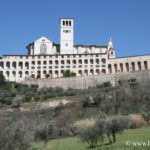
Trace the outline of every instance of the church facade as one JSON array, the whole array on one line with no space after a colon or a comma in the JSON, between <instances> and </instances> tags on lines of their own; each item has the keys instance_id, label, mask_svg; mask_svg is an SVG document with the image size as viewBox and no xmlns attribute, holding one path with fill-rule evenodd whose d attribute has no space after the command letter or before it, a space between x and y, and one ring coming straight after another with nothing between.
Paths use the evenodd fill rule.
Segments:
<instances>
[{"instance_id":1,"label":"church facade","mask_svg":"<svg viewBox=\"0 0 150 150\"><path fill-rule=\"evenodd\" d=\"M111 38L106 45L74 45L74 19L70 18L61 18L60 21L60 44L56 44L45 37L42 37L35 41L31 43L26 47L28 51L28 55L3 55L0 59L0 71L5 77L7 81L21 82L27 79L32 78L59 78L64 77L64 72L69 71L72 76L83 76L81 77L88 76L106 74L112 74L135 71L146 70L150 69L150 55L140 56L136 56L120 58L116 58L116 55Z\"/></svg>"}]
</instances>

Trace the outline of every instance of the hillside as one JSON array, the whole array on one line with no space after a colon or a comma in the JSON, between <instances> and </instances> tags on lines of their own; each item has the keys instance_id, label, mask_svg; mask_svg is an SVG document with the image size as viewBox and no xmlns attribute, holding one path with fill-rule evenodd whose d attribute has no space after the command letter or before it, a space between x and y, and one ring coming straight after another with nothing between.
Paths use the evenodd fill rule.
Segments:
<instances>
[{"instance_id":1,"label":"hillside","mask_svg":"<svg viewBox=\"0 0 150 150\"><path fill-rule=\"evenodd\" d=\"M24 141L23 143L19 143L20 145L24 143L25 149L31 147L31 142L35 142L42 141L41 136L39 140L39 131L45 133L45 136L50 134L50 137L44 142L47 143L47 140L58 139L52 141L52 145L57 146L53 143L61 141L65 142L69 141L69 143L73 142L73 143L76 148L76 143L80 139L70 137L78 136L78 132L80 131L76 129L82 126L86 127L94 125L99 117L100 116L106 118L103 120L110 120L113 116L117 121L119 116L128 117L130 122L128 128L139 128L145 126L149 126L150 114L150 95L149 90L150 86L149 81L142 83L138 82L135 77L128 80L119 80L117 86L112 86L110 82L105 82L94 87L89 88L80 90L78 89L63 89L59 87L53 88L40 88L36 85L29 85L31 86L16 83L12 83L6 82L4 78L1 75L0 84L0 132L1 136L5 137L3 141L0 141L0 148L5 146L6 139L10 145L12 150L16 144L13 137L9 136L9 139L7 135L12 135L16 136L16 133L20 133L17 135L18 141ZM36 144L32 144L32 147L36 147L37 144L40 148L43 144L38 143ZM86 146L86 144L81 144L81 147ZM50 141L46 147L48 147L44 149L48 149ZM62 138L67 138L69 139L58 140ZM123 137L119 135L119 139ZM129 133L127 131L125 134Z\"/></svg>"}]
</instances>

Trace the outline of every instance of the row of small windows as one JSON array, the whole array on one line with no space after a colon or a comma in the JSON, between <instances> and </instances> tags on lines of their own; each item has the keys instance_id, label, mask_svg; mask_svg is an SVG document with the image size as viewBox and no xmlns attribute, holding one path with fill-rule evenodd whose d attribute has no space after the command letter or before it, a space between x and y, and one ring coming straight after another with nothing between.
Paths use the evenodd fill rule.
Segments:
<instances>
[{"instance_id":1,"label":"row of small windows","mask_svg":"<svg viewBox=\"0 0 150 150\"><path fill-rule=\"evenodd\" d=\"M100 74L100 72L103 74L107 73L106 72L106 70L104 69L101 70L97 69L96 70L92 69L88 70L87 69L83 70L78 70L77 72L80 76L85 75L89 76L88 75ZM57 71L59 70L52 71L54 70L45 71L47 70L42 71L38 70L37 72L37 76L41 77L43 71L44 76L45 75L49 74L52 78L52 74L54 74L58 76L58 74L63 74L65 70ZM16 72L18 71L11 71L13 72L6 71L6 78L9 78L10 77L10 73L12 73L12 77L16 77L17 73L19 77L22 78L23 76L23 72L21 71ZM29 77L29 72L27 71L25 71L24 75L25 77ZM33 78L36 76L33 74L30 76ZM0 73L4 74L3 73L1 70ZM76 73L73 74L76 76Z\"/></svg>"},{"instance_id":2,"label":"row of small windows","mask_svg":"<svg viewBox=\"0 0 150 150\"><path fill-rule=\"evenodd\" d=\"M65 70L59 70L61 71L55 70L56 71L50 70L48 71L44 70L43 72L39 70L37 72L37 78L41 78L42 74L43 73L45 77L50 77L51 78L55 76L56 77L63 76L63 74ZM90 75L94 75L95 74L96 75L97 73L97 75L101 73L104 74L106 74L106 70L104 69L101 70L97 69L96 70L92 69L88 70L86 69L84 70L78 70L78 71L73 73L75 77L76 75L77 77L77 74L78 72L79 76L85 76L86 74L86 76ZM35 75L33 74L30 76L33 78L35 78Z\"/></svg>"},{"instance_id":3,"label":"row of small windows","mask_svg":"<svg viewBox=\"0 0 150 150\"><path fill-rule=\"evenodd\" d=\"M42 54L43 52L47 53L47 46L45 51L44 49L43 51L43 46L44 47L43 45L40 50L41 55L35 56L25 56L13 57L17 59L19 58L23 59L21 58L27 58L25 59L32 58L41 58L39 59L44 58L66 58L64 57L68 58L72 58L73 56L73 58L85 56L83 57L95 57L93 56L97 57L102 56L97 54L95 55L92 54L88 55L89 54L82 55L78 54L80 55L54 55L42 56ZM6 57L9 58L9 56Z\"/></svg>"},{"instance_id":4,"label":"row of small windows","mask_svg":"<svg viewBox=\"0 0 150 150\"><path fill-rule=\"evenodd\" d=\"M78 61L76 60L72 60L73 65L74 64L78 63L80 64L84 63L85 64L89 64L87 63L93 64L94 62L94 60L97 64L101 62L100 61L99 59L94 59L96 60L92 59L89 60L85 59L86 60L79 59ZM24 66L27 68L25 69L29 69L29 62L24 62L26 63L21 62L15 63L17 62L12 62L12 66L13 68L17 68L17 66L22 68ZM49 64L54 64L52 63L59 64L59 61L57 60L56 59L54 63L51 59L49 62ZM11 67L11 63L10 62L6 62L6 67L9 68ZM4 68L4 62L0 62L0 67L3 68ZM72 63L71 62L71 60L66 60L67 65L68 64ZM102 59L101 61L102 63L106 63L106 59ZM62 61L61 59L60 64L65 64L65 62L63 59ZM40 65L42 64L42 61L37 61L37 64ZM43 65L47 65L47 61L43 61ZM33 64L31 65L35 65L36 62L34 61L30 62Z\"/></svg>"},{"instance_id":5,"label":"row of small windows","mask_svg":"<svg viewBox=\"0 0 150 150\"><path fill-rule=\"evenodd\" d=\"M72 24L72 22L67 20L63 20L63 26L71 26Z\"/></svg>"},{"instance_id":6,"label":"row of small windows","mask_svg":"<svg viewBox=\"0 0 150 150\"><path fill-rule=\"evenodd\" d=\"M88 64L89 61L91 65L92 63L93 65L94 61L95 60L91 59L88 61L87 59L83 60L79 59L78 61L76 60L72 60L72 63L75 64L78 62L78 63L83 64L81 63ZM60 64L65 64L65 62L66 61L62 60L61 59ZM101 61L102 63L106 63L106 59L102 59ZM101 60L97 59L95 61L97 64L101 62L99 61ZM71 63L71 60L67 60L66 63L69 64ZM55 60L55 64L59 64L59 61L57 60ZM40 65L41 65L41 61L37 61L37 64ZM47 61L43 61L43 64L46 65L47 65ZM50 59L49 64L53 64L53 61L51 60ZM35 65L35 61L32 61L32 65Z\"/></svg>"},{"instance_id":7,"label":"row of small windows","mask_svg":"<svg viewBox=\"0 0 150 150\"><path fill-rule=\"evenodd\" d=\"M16 72L18 71L11 71L13 72L6 71L6 77L7 79L10 75L10 73L12 73L12 77L16 77L16 76L18 72L19 77L22 78L23 76L23 72L21 71ZM25 75L26 77L29 76L29 72L27 71L25 71ZM2 73L4 72L0 71L1 74L4 74Z\"/></svg>"}]
</instances>

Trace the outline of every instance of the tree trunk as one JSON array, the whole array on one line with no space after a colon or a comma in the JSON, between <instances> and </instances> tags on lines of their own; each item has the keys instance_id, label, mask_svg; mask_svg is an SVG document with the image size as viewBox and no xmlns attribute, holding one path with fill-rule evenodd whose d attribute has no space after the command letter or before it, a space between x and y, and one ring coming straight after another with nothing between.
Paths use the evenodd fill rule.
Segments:
<instances>
[{"instance_id":1,"label":"tree trunk","mask_svg":"<svg viewBox=\"0 0 150 150\"><path fill-rule=\"evenodd\" d=\"M116 136L114 132L112 133L113 139L113 143L117 142L116 141Z\"/></svg>"}]
</instances>

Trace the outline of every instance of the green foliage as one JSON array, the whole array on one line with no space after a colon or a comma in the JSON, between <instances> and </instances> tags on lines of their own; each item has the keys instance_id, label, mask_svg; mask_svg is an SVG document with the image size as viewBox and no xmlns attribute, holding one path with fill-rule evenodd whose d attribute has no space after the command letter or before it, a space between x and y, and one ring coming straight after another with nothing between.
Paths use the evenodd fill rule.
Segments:
<instances>
[{"instance_id":1,"label":"green foliage","mask_svg":"<svg viewBox=\"0 0 150 150\"><path fill-rule=\"evenodd\" d=\"M52 140L47 143L47 147L44 146L43 143L39 142L37 143L33 143L30 150L36 149L39 150L75 150L111 150L149 150L149 146L137 146L129 145L131 146L126 145L127 140L128 141L135 142L141 141L145 142L149 141L150 133L150 128L141 128L139 129L126 130L124 133L125 134L120 134L117 136L117 140L116 143L112 144L108 144L106 140L104 144L98 143L98 147L92 149L86 148L84 147L88 146L84 143L79 141L80 140L76 137L73 137L57 139Z\"/></svg>"},{"instance_id":2,"label":"green foliage","mask_svg":"<svg viewBox=\"0 0 150 150\"><path fill-rule=\"evenodd\" d=\"M100 104L102 100L101 96L96 96L94 97L90 96L88 97L83 101L82 106L83 108L90 107L96 107Z\"/></svg>"},{"instance_id":3,"label":"green foliage","mask_svg":"<svg viewBox=\"0 0 150 150\"><path fill-rule=\"evenodd\" d=\"M22 121L14 123L7 127L4 127L3 130L1 128L0 133L0 137L3 137L1 138L0 139L0 148L2 148L4 150L27 150L29 148L30 144L30 140L31 138L29 133L27 129Z\"/></svg>"},{"instance_id":4,"label":"green foliage","mask_svg":"<svg viewBox=\"0 0 150 150\"><path fill-rule=\"evenodd\" d=\"M5 78L1 72L0 75L0 87L3 87L6 83L6 82Z\"/></svg>"},{"instance_id":5,"label":"green foliage","mask_svg":"<svg viewBox=\"0 0 150 150\"><path fill-rule=\"evenodd\" d=\"M35 138L41 140L45 143L46 146L47 143L49 139L50 141L51 136L53 132L54 127L53 126L52 124L47 124L45 123L43 124L38 127L37 128L35 135Z\"/></svg>"},{"instance_id":6,"label":"green foliage","mask_svg":"<svg viewBox=\"0 0 150 150\"><path fill-rule=\"evenodd\" d=\"M134 87L135 86L139 85L138 84L137 80L134 78L130 78L128 81L129 85Z\"/></svg>"},{"instance_id":7,"label":"green foliage","mask_svg":"<svg viewBox=\"0 0 150 150\"><path fill-rule=\"evenodd\" d=\"M116 141L116 135L117 133L121 133L124 129L128 129L129 127L129 122L130 124L129 119L128 117L119 116L117 117L118 116L110 118L106 121L105 126L106 124L105 129L106 133L109 139L110 143L112 143L112 141L110 137L110 135L111 135L113 139L113 143L117 142Z\"/></svg>"},{"instance_id":8,"label":"green foliage","mask_svg":"<svg viewBox=\"0 0 150 150\"><path fill-rule=\"evenodd\" d=\"M110 82L103 82L105 83L99 84L98 83L97 88L102 88L111 87L112 86Z\"/></svg>"},{"instance_id":9,"label":"green foliage","mask_svg":"<svg viewBox=\"0 0 150 150\"><path fill-rule=\"evenodd\" d=\"M63 77L70 77L75 76L75 73L71 72L69 71L71 70L65 70L63 73Z\"/></svg>"},{"instance_id":10,"label":"green foliage","mask_svg":"<svg viewBox=\"0 0 150 150\"><path fill-rule=\"evenodd\" d=\"M46 74L45 77L48 78L51 76L48 74Z\"/></svg>"},{"instance_id":11,"label":"green foliage","mask_svg":"<svg viewBox=\"0 0 150 150\"><path fill-rule=\"evenodd\" d=\"M78 133L78 135L81 140L82 141L88 143L89 147L91 148L96 147L98 142L101 138L102 141L103 137L103 130L104 129L100 130L99 126L93 125L95 126L86 127L88 128L81 128Z\"/></svg>"}]
</instances>

